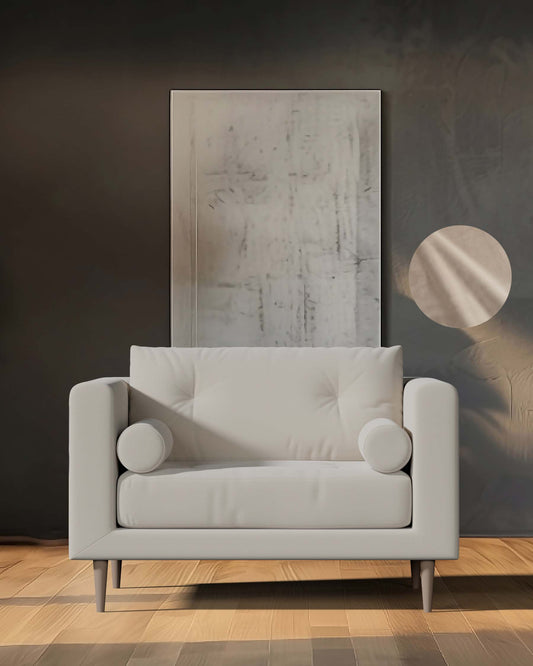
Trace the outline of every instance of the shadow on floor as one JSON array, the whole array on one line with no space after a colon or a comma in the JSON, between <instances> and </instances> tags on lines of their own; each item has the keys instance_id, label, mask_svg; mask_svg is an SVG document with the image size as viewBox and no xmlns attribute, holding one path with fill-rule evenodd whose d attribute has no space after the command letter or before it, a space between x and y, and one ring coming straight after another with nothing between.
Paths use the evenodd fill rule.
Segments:
<instances>
[{"instance_id":1,"label":"shadow on floor","mask_svg":"<svg viewBox=\"0 0 533 666\"><path fill-rule=\"evenodd\" d=\"M412 589L410 578L381 578L358 580L333 580L226 583L203 584L194 586L188 601L190 607L221 609L242 608L278 608L280 600L294 608L310 607L327 609L332 607L351 608L375 608L375 598L380 595L384 608L391 607L397 609L418 607L420 591ZM533 609L533 575L472 576L448 576L435 578L434 589L434 610L440 610Z\"/></svg>"},{"instance_id":2,"label":"shadow on floor","mask_svg":"<svg viewBox=\"0 0 533 666\"><path fill-rule=\"evenodd\" d=\"M417 609L420 604L420 592L411 588L410 578L376 578L376 579L350 580L313 580L313 581L225 582L160 588L126 587L120 590L107 590L108 612L126 612L109 604L142 603L142 610L202 609L274 609L281 606L285 608L313 608L315 609L344 608L349 609L376 608L376 599L381 598L383 607L396 609ZM453 610L533 609L533 575L501 575L501 576L445 576L436 578L434 587L434 611L453 611ZM24 597L24 596L0 599L0 606L39 606L47 603L53 604L93 603L93 595L58 595L51 600L45 597ZM139 594L139 590L154 589L154 592ZM175 594L175 603L169 602L169 595ZM159 606L166 599L165 609L159 609ZM162 589L158 594L155 589ZM153 608L148 607L153 602Z\"/></svg>"}]
</instances>

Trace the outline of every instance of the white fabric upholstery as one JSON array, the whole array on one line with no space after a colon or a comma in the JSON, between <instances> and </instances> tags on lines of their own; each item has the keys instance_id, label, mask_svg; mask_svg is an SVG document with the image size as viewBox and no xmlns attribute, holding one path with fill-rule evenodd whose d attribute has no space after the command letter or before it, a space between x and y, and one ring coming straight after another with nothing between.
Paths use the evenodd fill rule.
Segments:
<instances>
[{"instance_id":1,"label":"white fabric upholstery","mask_svg":"<svg viewBox=\"0 0 533 666\"><path fill-rule=\"evenodd\" d=\"M404 426L411 433L413 450L410 469L413 486L413 529L423 535L420 559L457 558L459 545L459 450L458 395L456 389L450 384L432 378L417 378L407 383L404 390ZM446 556L432 554L438 552L448 552Z\"/></svg>"},{"instance_id":2,"label":"white fabric upholstery","mask_svg":"<svg viewBox=\"0 0 533 666\"><path fill-rule=\"evenodd\" d=\"M128 424L128 383L124 378L106 378L85 382L74 387L70 394L69 551L71 559L197 559L201 558L298 559L332 558L401 559L455 559L458 555L459 478L458 473L458 394L450 384L433 379L413 379L404 389L404 425L412 435L413 451L410 467L412 490L412 523L406 528L316 529L254 529L242 528L212 529L208 528L142 529L117 527L116 493L118 477L116 443L118 435Z\"/></svg>"},{"instance_id":3,"label":"white fabric upholstery","mask_svg":"<svg viewBox=\"0 0 533 666\"><path fill-rule=\"evenodd\" d=\"M128 384L122 378L102 378L78 384L71 389L69 400L69 551L71 558L104 537L116 527L116 485L118 473L118 463L116 453L117 435L127 426L128 412Z\"/></svg>"},{"instance_id":4,"label":"white fabric upholstery","mask_svg":"<svg viewBox=\"0 0 533 666\"><path fill-rule=\"evenodd\" d=\"M169 457L173 444L172 433L166 424L156 419L144 419L129 426L120 434L117 444L117 455L120 461L126 469L138 473L146 473L156 470Z\"/></svg>"},{"instance_id":5,"label":"white fabric upholstery","mask_svg":"<svg viewBox=\"0 0 533 666\"><path fill-rule=\"evenodd\" d=\"M152 529L118 527L80 553L71 554L71 559L162 559L315 559L457 559L458 547L448 535L431 543L431 536L411 526L402 528L388 529L363 528L359 529L310 529L196 528Z\"/></svg>"},{"instance_id":6,"label":"white fabric upholstery","mask_svg":"<svg viewBox=\"0 0 533 666\"><path fill-rule=\"evenodd\" d=\"M190 467L166 463L160 469L148 474L123 473L119 478L117 491L118 521L121 526L132 528L391 528L405 527L411 521L411 480L405 473L381 474L373 470L364 462L298 461L271 461L262 463L248 462Z\"/></svg>"},{"instance_id":7,"label":"white fabric upholstery","mask_svg":"<svg viewBox=\"0 0 533 666\"><path fill-rule=\"evenodd\" d=\"M390 419L378 418L368 422L361 430L358 441L360 451L366 462L376 471L387 474L399 471L409 462L412 450L411 440L405 429Z\"/></svg>"},{"instance_id":8,"label":"white fabric upholstery","mask_svg":"<svg viewBox=\"0 0 533 666\"><path fill-rule=\"evenodd\" d=\"M275 460L362 460L357 444L358 435L365 422L378 417L390 418L398 424L402 423L402 348L150 348L133 346L131 350L131 370L130 421L154 417L168 424L174 436L174 446L170 459L184 461Z\"/></svg>"}]
</instances>

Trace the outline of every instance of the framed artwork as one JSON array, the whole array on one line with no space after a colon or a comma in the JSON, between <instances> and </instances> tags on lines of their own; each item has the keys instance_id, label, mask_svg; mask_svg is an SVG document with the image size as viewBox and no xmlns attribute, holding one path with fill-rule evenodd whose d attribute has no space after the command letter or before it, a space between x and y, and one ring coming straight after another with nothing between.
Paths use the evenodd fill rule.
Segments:
<instances>
[{"instance_id":1,"label":"framed artwork","mask_svg":"<svg viewBox=\"0 0 533 666\"><path fill-rule=\"evenodd\" d=\"M171 91L171 341L173 346L380 346L380 90L296 91Z\"/></svg>"}]
</instances>

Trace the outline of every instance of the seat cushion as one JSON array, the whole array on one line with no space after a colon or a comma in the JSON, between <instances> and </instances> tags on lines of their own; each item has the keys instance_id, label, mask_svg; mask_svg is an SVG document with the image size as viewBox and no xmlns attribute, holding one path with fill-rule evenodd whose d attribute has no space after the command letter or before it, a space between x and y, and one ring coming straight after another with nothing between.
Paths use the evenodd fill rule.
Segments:
<instances>
[{"instance_id":1,"label":"seat cushion","mask_svg":"<svg viewBox=\"0 0 533 666\"><path fill-rule=\"evenodd\" d=\"M158 419L170 426L174 439L174 448L168 460L207 463L215 461L264 460L362 460L357 441L360 430L370 420L382 417L402 425L402 352L400 347L382 348L150 348L133 346L131 350L130 383L130 422L150 418Z\"/></svg>"},{"instance_id":2,"label":"seat cushion","mask_svg":"<svg viewBox=\"0 0 533 666\"><path fill-rule=\"evenodd\" d=\"M364 461L251 461L190 466L166 462L161 468L146 474L126 472L118 479L117 506L118 524L131 528L398 528L407 526L411 520L411 479L406 473L398 472L385 475L375 471Z\"/></svg>"}]
</instances>

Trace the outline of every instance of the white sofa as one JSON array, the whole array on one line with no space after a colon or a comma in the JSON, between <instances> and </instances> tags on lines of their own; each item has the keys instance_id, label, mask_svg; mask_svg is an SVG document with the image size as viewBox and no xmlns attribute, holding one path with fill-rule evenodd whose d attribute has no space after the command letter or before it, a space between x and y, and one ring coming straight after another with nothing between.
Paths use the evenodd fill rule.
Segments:
<instances>
[{"instance_id":1,"label":"white sofa","mask_svg":"<svg viewBox=\"0 0 533 666\"><path fill-rule=\"evenodd\" d=\"M69 557L94 560L97 610L104 611L107 562L112 559L114 585L119 588L122 559L410 559L415 588L421 581L424 611L431 611L434 560L458 558L458 460L457 393L451 385L435 379L417 378L403 386L402 348L131 348L130 378L101 378L76 385L70 395ZM117 438L125 439L136 429L126 427L146 419L156 419L170 428L171 444L157 469L144 473L125 470L117 458ZM412 441L412 457L405 456L406 431ZM386 461L397 456L390 472Z\"/></svg>"}]
</instances>

